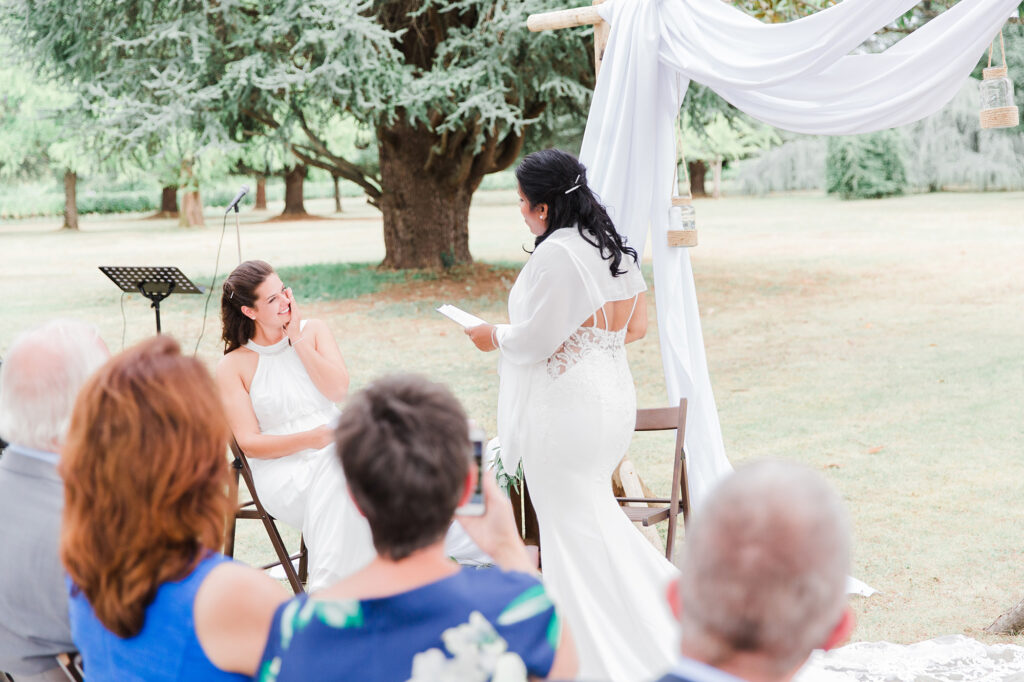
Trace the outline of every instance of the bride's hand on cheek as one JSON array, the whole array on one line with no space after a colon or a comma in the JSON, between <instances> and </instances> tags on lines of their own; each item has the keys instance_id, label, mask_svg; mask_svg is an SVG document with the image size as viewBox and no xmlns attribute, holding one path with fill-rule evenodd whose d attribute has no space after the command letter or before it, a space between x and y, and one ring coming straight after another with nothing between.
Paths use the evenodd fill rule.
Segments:
<instances>
[{"instance_id":1,"label":"bride's hand on cheek","mask_svg":"<svg viewBox=\"0 0 1024 682\"><path fill-rule=\"evenodd\" d=\"M289 302L290 310L290 316L288 321L284 326L284 331L294 344L301 336L301 322L302 318L296 302L291 288L286 288L285 293Z\"/></svg>"}]
</instances>

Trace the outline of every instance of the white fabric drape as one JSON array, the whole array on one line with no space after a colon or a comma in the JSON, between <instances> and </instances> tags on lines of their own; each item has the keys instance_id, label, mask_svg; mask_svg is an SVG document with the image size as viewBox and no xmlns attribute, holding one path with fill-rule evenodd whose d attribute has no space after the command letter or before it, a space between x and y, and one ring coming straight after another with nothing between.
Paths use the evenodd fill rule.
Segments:
<instances>
[{"instance_id":1,"label":"white fabric drape","mask_svg":"<svg viewBox=\"0 0 1024 682\"><path fill-rule=\"evenodd\" d=\"M707 366L688 249L667 247L666 235L676 156L674 122L690 79L704 83L747 114L781 128L808 134L856 134L902 125L936 112L954 96L1001 25L1021 0L964 0L880 54L848 54L879 29L913 7L917 0L847 0L826 10L787 24L763 24L720 0L610 0L597 8L612 28L594 95L580 157L589 170L590 184L606 204L618 228L639 251L651 229L659 331L669 401L690 400L686 440L692 502L698 506L718 479L732 469L726 457Z\"/></svg>"}]
</instances>

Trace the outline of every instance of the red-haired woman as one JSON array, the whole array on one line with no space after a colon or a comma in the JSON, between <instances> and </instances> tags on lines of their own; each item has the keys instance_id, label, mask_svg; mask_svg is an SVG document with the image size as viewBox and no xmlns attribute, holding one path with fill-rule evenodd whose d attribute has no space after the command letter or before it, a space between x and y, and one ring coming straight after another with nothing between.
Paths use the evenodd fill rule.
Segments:
<instances>
[{"instance_id":1,"label":"red-haired woman","mask_svg":"<svg viewBox=\"0 0 1024 682\"><path fill-rule=\"evenodd\" d=\"M275 607L288 597L282 587L260 571L235 563L220 554L227 517L234 511L235 499L226 453L228 427L212 378L198 361L182 356L176 341L159 336L118 355L101 368L79 393L59 467L65 483L65 505L60 553L71 580L70 614L72 637L81 652L90 680L239 680L255 674Z\"/></svg>"}]
</instances>

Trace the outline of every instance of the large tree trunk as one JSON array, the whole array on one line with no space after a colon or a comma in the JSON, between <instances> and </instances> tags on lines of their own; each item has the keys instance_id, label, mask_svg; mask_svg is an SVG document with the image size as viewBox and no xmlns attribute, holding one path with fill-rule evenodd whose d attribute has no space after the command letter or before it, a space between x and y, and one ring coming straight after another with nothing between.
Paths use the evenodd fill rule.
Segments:
<instances>
[{"instance_id":1,"label":"large tree trunk","mask_svg":"<svg viewBox=\"0 0 1024 682\"><path fill-rule=\"evenodd\" d=\"M285 206L282 215L295 216L300 216L307 215L304 205L303 189L304 181L308 172L308 167L304 165L297 165L285 174Z\"/></svg>"},{"instance_id":2,"label":"large tree trunk","mask_svg":"<svg viewBox=\"0 0 1024 682\"><path fill-rule=\"evenodd\" d=\"M382 130L380 136L380 170L383 193L378 202L382 212L386 254L382 267L398 269L450 267L455 264L471 262L468 244L468 215L472 194L483 175L472 172L471 159L455 158L435 158L432 165L427 167L431 149L439 141L435 137L416 130L403 123Z\"/></svg>"},{"instance_id":3,"label":"large tree trunk","mask_svg":"<svg viewBox=\"0 0 1024 682\"><path fill-rule=\"evenodd\" d=\"M62 229L79 230L77 204L77 174L70 170L66 170L64 176L65 205Z\"/></svg>"},{"instance_id":4,"label":"large tree trunk","mask_svg":"<svg viewBox=\"0 0 1024 682\"><path fill-rule=\"evenodd\" d=\"M177 190L177 186L164 186L161 192L161 200L160 215L163 217L176 217L178 213Z\"/></svg>"},{"instance_id":5,"label":"large tree trunk","mask_svg":"<svg viewBox=\"0 0 1024 682\"><path fill-rule=\"evenodd\" d=\"M335 213L342 213L342 207L339 183L339 176L336 175L332 176L334 192L335 208Z\"/></svg>"},{"instance_id":6,"label":"large tree trunk","mask_svg":"<svg viewBox=\"0 0 1024 682\"><path fill-rule=\"evenodd\" d=\"M182 200L182 208L179 218L179 225L183 227L205 227L205 222L200 194L198 190L194 191L187 190L183 193Z\"/></svg>"},{"instance_id":7,"label":"large tree trunk","mask_svg":"<svg viewBox=\"0 0 1024 682\"><path fill-rule=\"evenodd\" d=\"M262 175L258 175L256 181L256 189L254 210L267 210L266 185L266 176Z\"/></svg>"},{"instance_id":8,"label":"large tree trunk","mask_svg":"<svg viewBox=\"0 0 1024 682\"><path fill-rule=\"evenodd\" d=\"M703 161L698 160L688 162L688 173L690 181L691 196L706 196L705 183L705 177L707 168Z\"/></svg>"}]
</instances>

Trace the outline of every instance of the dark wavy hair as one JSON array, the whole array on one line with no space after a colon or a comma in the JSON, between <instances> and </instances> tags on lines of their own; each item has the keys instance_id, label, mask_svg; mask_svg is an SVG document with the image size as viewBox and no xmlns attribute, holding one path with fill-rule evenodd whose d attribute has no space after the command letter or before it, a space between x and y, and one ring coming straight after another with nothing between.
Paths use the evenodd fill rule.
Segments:
<instances>
[{"instance_id":1,"label":"dark wavy hair","mask_svg":"<svg viewBox=\"0 0 1024 682\"><path fill-rule=\"evenodd\" d=\"M145 341L110 360L87 382L78 395L59 465L65 492L60 555L77 591L83 592L103 626L122 638L135 636L143 629L147 610L162 584L187 577L203 557L222 548L227 520L234 511L237 497L225 453L230 431L212 377L200 361L181 355L179 344L166 335Z\"/></svg>"},{"instance_id":2,"label":"dark wavy hair","mask_svg":"<svg viewBox=\"0 0 1024 682\"><path fill-rule=\"evenodd\" d=\"M628 272L620 266L624 254L638 262L637 251L627 245L617 231L604 206L588 186L585 167L576 157L563 151L553 148L532 153L525 157L516 170L516 176L520 189L532 208L540 204L548 204L547 231L535 239L535 248L557 230L575 226L583 238L598 249L603 259L610 261L610 270L613 277Z\"/></svg>"},{"instance_id":3,"label":"dark wavy hair","mask_svg":"<svg viewBox=\"0 0 1024 682\"><path fill-rule=\"evenodd\" d=\"M222 327L222 339L224 343L224 353L226 354L242 346L250 340L255 333L255 322L241 312L242 306L254 307L256 300L256 290L275 270L267 263L260 260L250 260L242 263L233 270L223 283L221 305Z\"/></svg>"}]
</instances>

